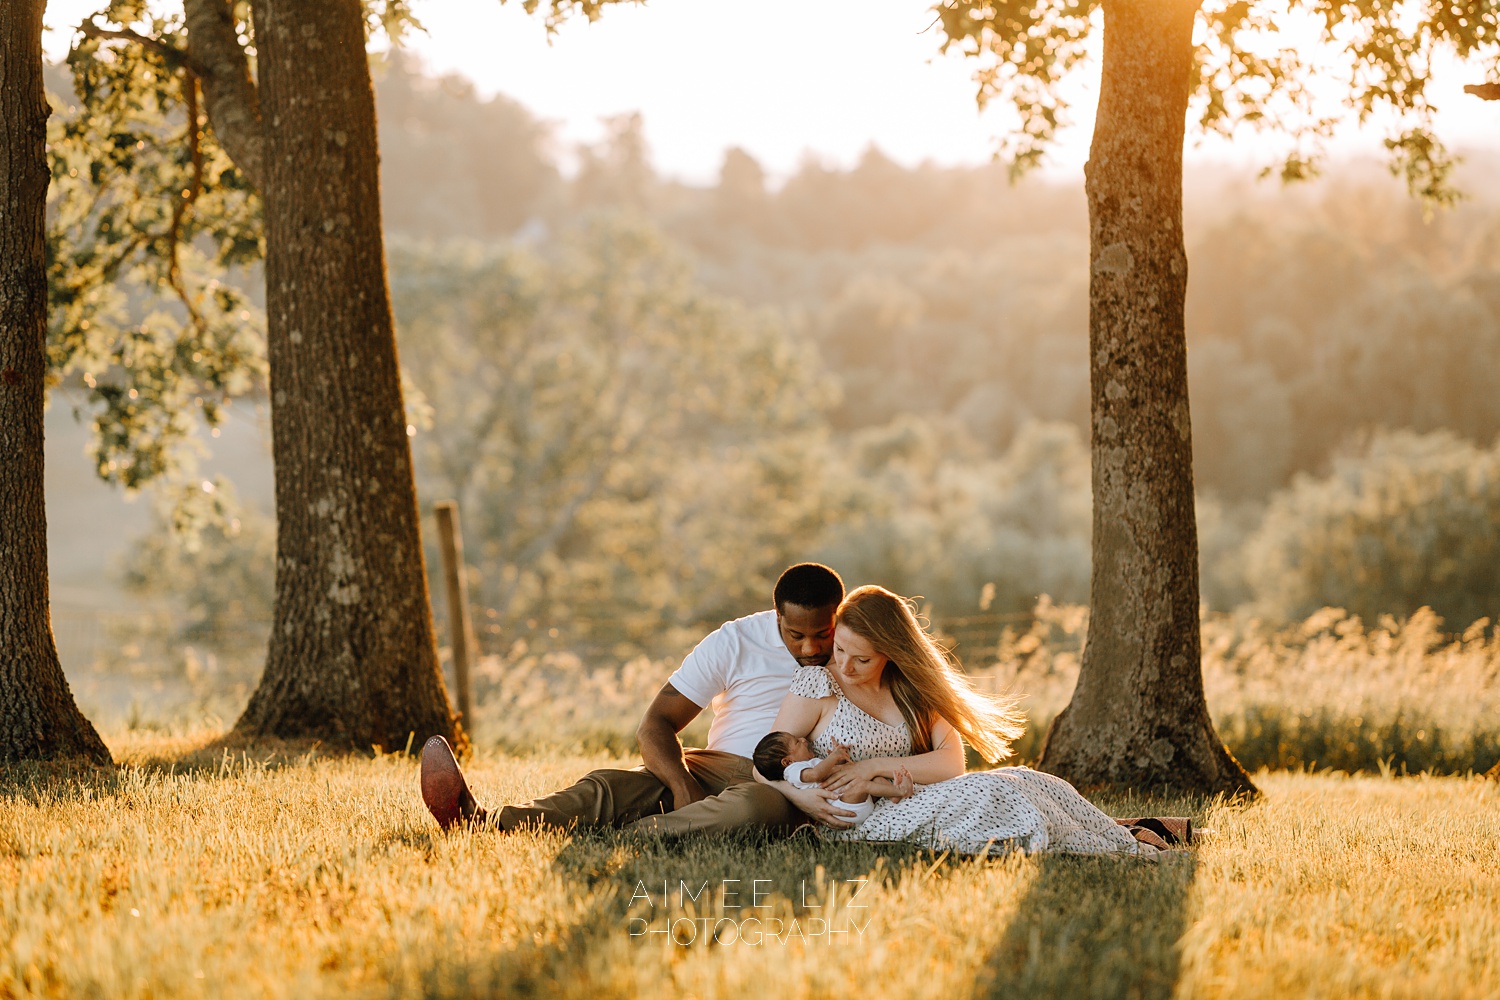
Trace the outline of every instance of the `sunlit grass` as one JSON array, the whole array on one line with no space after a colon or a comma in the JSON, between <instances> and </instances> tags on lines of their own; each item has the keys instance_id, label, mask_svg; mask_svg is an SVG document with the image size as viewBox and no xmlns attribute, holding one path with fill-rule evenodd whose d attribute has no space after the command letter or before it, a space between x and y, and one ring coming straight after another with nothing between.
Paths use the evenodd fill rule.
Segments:
<instances>
[{"instance_id":1,"label":"sunlit grass","mask_svg":"<svg viewBox=\"0 0 1500 1000\"><path fill-rule=\"evenodd\" d=\"M1203 677L1208 704L1221 738L1248 769L1332 770L1372 773L1483 773L1500 762L1500 634L1483 619L1459 634L1445 632L1441 621L1426 609L1404 621L1366 622L1328 608L1300 623L1277 625L1235 616L1214 616L1203 621ZM570 654L529 655L516 664L486 657L480 670L479 738L523 754L539 744L579 746L626 755L634 751L634 723L674 664L637 660L613 668L590 665ZM983 689L1018 694L1031 723L1014 748L1019 761L1035 760L1051 719L1066 705L1076 681L1087 624L1086 608L1055 606L1043 600L1027 628L1009 628L990 649L960 647L966 669ZM687 736L701 740L707 723L701 718Z\"/></svg>"},{"instance_id":2,"label":"sunlit grass","mask_svg":"<svg viewBox=\"0 0 1500 1000\"><path fill-rule=\"evenodd\" d=\"M614 833L438 834L415 792L415 765L406 757L329 758L310 748L221 750L201 738L170 741L136 737L112 744L123 765L114 773L11 768L0 779L0 996L261 997L757 995L1062 996L1500 996L1500 931L1492 902L1500 892L1500 785L1480 779L1258 774L1265 799L1247 808L1192 801L1100 801L1113 812L1190 812L1215 833L1203 846L1156 863L1084 858L937 859L916 849L747 837L659 843ZM519 758L488 752L470 764L474 787L490 802L523 798L566 782L608 758L537 754Z\"/></svg>"},{"instance_id":3,"label":"sunlit grass","mask_svg":"<svg viewBox=\"0 0 1500 1000\"><path fill-rule=\"evenodd\" d=\"M1500 631L1484 619L1455 634L1425 608L1407 620L1370 622L1327 608L1302 622L1279 625L1241 616L1213 615L1202 623L1202 666L1206 698L1219 735L1247 769L1453 774L1484 773L1500 762ZM480 742L524 757L539 750L633 755L635 722L677 662L638 657L620 662L589 662L574 653L553 651L482 657L474 670L476 710L474 734ZM1054 605L1043 599L1026 625L1008 627L986 648L970 638L957 649L969 674L983 689L1020 695L1030 725L1014 746L1017 762L1035 761L1052 718L1066 705L1076 682L1087 625L1086 608ZM205 682L193 711L167 712L164 718L143 709L127 737L161 747L161 737L221 728L242 711L249 680L219 691ZM710 720L706 712L683 733L688 744L702 745Z\"/></svg>"}]
</instances>

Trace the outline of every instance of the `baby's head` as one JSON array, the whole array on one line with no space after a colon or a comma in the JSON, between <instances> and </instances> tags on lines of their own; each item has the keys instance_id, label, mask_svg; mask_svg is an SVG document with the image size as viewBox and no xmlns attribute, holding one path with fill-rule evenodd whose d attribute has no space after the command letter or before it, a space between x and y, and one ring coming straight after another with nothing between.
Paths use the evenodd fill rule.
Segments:
<instances>
[{"instance_id":1,"label":"baby's head","mask_svg":"<svg viewBox=\"0 0 1500 1000\"><path fill-rule=\"evenodd\" d=\"M762 776L769 780L776 781L784 778L784 769L787 764L814 759L815 755L807 739L779 731L770 733L759 741L753 755L753 763Z\"/></svg>"}]
</instances>

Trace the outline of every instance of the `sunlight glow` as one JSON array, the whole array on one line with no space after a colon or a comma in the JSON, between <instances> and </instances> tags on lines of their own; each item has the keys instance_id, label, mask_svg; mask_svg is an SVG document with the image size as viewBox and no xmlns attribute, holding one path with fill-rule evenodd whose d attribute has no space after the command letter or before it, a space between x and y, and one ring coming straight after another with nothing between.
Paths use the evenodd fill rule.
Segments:
<instances>
[{"instance_id":1,"label":"sunlight glow","mask_svg":"<svg viewBox=\"0 0 1500 1000\"><path fill-rule=\"evenodd\" d=\"M609 9L598 23L568 22L549 43L540 17L527 17L520 4L486 0L413 0L413 9L428 31L411 37L407 45L433 73L462 73L483 95L506 94L554 125L565 165L571 145L600 138L602 118L640 110L656 166L664 174L699 184L714 181L727 147L740 145L760 161L774 181L787 177L809 156L831 167L851 167L872 143L900 163L975 164L990 158L1008 121L1001 106L981 114L976 107L972 62L938 55L939 40L927 0L661 0ZM1444 65L1430 98L1439 109L1439 132L1456 149L1500 146L1500 107L1463 94L1462 85L1479 81L1478 69ZM1045 173L1078 177L1087 153L1097 89L1097 59L1066 85L1073 125L1062 132ZM1188 162L1258 167L1273 163L1286 143L1277 136L1243 130L1232 139L1189 139ZM47 9L49 58L62 59L71 34L66 29L100 6L100 0L52 0ZM1361 128L1345 122L1329 147L1335 155L1380 156L1385 122L1374 121ZM1302 25L1282 44L1313 45L1315 37Z\"/></svg>"}]
</instances>

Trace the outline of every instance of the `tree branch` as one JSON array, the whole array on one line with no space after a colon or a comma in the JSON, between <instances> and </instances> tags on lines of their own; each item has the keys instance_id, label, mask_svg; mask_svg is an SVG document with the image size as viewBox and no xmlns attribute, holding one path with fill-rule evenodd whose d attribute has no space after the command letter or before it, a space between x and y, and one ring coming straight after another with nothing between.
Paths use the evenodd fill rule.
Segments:
<instances>
[{"instance_id":1,"label":"tree branch","mask_svg":"<svg viewBox=\"0 0 1500 1000\"><path fill-rule=\"evenodd\" d=\"M1464 87L1465 92L1476 96L1488 101L1500 100L1500 83L1488 83L1484 84L1471 84Z\"/></svg>"},{"instance_id":2,"label":"tree branch","mask_svg":"<svg viewBox=\"0 0 1500 1000\"><path fill-rule=\"evenodd\" d=\"M188 55L201 70L200 74L208 117L221 146L257 191L262 190L263 166L263 132L256 85L251 77L248 60L238 38L231 0L183 0L188 32Z\"/></svg>"},{"instance_id":3,"label":"tree branch","mask_svg":"<svg viewBox=\"0 0 1500 1000\"><path fill-rule=\"evenodd\" d=\"M114 30L101 28L90 20L85 20L77 28L85 37L102 40L121 40L133 42L161 56L172 66L185 68L190 74L197 75L202 71L194 63L189 53L159 39L153 38L128 29Z\"/></svg>"},{"instance_id":4,"label":"tree branch","mask_svg":"<svg viewBox=\"0 0 1500 1000\"><path fill-rule=\"evenodd\" d=\"M200 331L205 331L204 322L185 286L181 273L179 253L181 224L202 190L204 166L200 140L200 117L198 103L199 78L190 72L183 82L183 89L187 123L186 136L189 146L193 171L191 187L180 192L180 198L175 191L173 214L167 239L169 246L169 282L188 312L192 325Z\"/></svg>"}]
</instances>

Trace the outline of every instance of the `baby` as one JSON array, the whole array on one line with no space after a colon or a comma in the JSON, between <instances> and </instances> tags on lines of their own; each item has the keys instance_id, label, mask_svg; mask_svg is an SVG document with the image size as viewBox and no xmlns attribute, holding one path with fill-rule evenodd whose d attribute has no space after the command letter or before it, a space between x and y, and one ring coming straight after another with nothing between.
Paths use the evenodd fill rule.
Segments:
<instances>
[{"instance_id":1,"label":"baby","mask_svg":"<svg viewBox=\"0 0 1500 1000\"><path fill-rule=\"evenodd\" d=\"M772 732L762 739L754 750L753 763L762 776L771 781L784 780L799 788L807 789L814 788L831 775L836 767L853 762L846 746L835 742L833 751L825 758L815 757L808 739L783 732ZM872 779L860 787L846 791L836 804L856 814L849 822L854 826L863 823L874 810L874 797L883 797L899 800L914 793L914 782L904 767L897 767L895 781L882 777Z\"/></svg>"}]
</instances>

